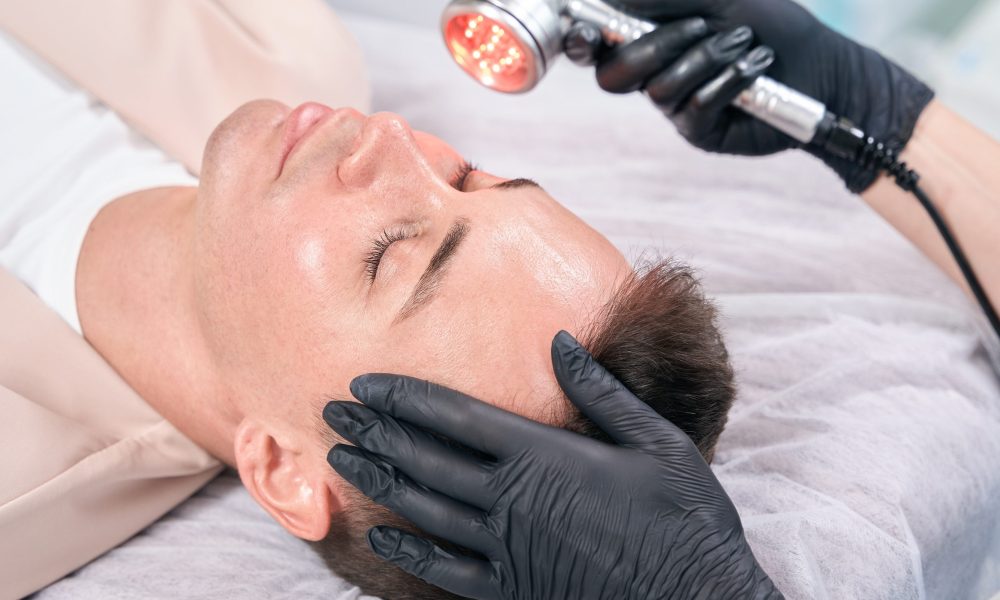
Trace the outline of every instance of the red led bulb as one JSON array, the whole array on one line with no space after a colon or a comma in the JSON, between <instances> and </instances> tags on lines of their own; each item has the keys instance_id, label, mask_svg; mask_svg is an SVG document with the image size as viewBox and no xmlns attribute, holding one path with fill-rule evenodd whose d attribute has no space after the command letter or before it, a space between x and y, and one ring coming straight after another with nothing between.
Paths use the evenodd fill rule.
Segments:
<instances>
[{"instance_id":1,"label":"red led bulb","mask_svg":"<svg viewBox=\"0 0 1000 600\"><path fill-rule=\"evenodd\" d=\"M468 13L455 16L446 25L444 31L447 45L457 63L468 73L487 87L504 92L521 92L533 86L536 75L536 68L533 62L534 57L524 46L518 37L503 24L481 14Z\"/></svg>"}]
</instances>

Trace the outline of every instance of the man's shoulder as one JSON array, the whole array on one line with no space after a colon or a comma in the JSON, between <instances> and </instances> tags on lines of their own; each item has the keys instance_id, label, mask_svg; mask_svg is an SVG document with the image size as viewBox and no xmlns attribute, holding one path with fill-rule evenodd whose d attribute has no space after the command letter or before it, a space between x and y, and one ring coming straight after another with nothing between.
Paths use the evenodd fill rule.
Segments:
<instances>
[{"instance_id":1,"label":"man's shoulder","mask_svg":"<svg viewBox=\"0 0 1000 600\"><path fill-rule=\"evenodd\" d=\"M137 533L210 480L220 469L217 462L151 409L77 333L11 274L0 267L0 393L0 439L4 439L4 467L0 477L0 556L0 581L4 582L2 593L22 597L63 576Z\"/></svg>"}]
</instances>

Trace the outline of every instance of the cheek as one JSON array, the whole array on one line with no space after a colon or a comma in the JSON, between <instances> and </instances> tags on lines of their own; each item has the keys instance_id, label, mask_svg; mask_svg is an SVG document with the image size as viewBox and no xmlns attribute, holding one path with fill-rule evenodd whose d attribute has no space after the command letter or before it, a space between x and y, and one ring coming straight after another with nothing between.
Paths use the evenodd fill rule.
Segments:
<instances>
[{"instance_id":1,"label":"cheek","mask_svg":"<svg viewBox=\"0 0 1000 600\"><path fill-rule=\"evenodd\" d=\"M307 287L322 291L329 286L329 279L332 269L328 258L330 251L327 238L320 236L302 238L296 246L291 261L295 269L301 276Z\"/></svg>"},{"instance_id":2,"label":"cheek","mask_svg":"<svg viewBox=\"0 0 1000 600\"><path fill-rule=\"evenodd\" d=\"M346 231L334 224L324 228L317 222L305 223L291 215L261 213L248 215L239 229L229 229L228 235L218 238L218 278L229 282L230 289L239 290L249 301L242 309L245 318L252 318L261 329L282 329L297 324L291 331L302 329L311 321L317 321L339 304L347 280L344 261L338 259L338 250L345 242Z\"/></svg>"},{"instance_id":3,"label":"cheek","mask_svg":"<svg viewBox=\"0 0 1000 600\"><path fill-rule=\"evenodd\" d=\"M198 258L221 256L240 239L242 233L252 226L248 219L267 194L271 182L267 180L268 173L263 163L267 162L276 135L289 109L283 104L272 101L255 101L240 107L214 130L207 143L200 181L195 217L198 229Z\"/></svg>"},{"instance_id":4,"label":"cheek","mask_svg":"<svg viewBox=\"0 0 1000 600\"><path fill-rule=\"evenodd\" d=\"M277 101L259 100L241 106L216 127L209 138L205 149L201 177L202 183L222 192L228 189L237 189L252 181L261 179L270 172L264 165L277 151L281 127L290 111L289 107Z\"/></svg>"},{"instance_id":5,"label":"cheek","mask_svg":"<svg viewBox=\"0 0 1000 600\"><path fill-rule=\"evenodd\" d=\"M433 170L446 180L451 177L463 161L459 153L441 140L431 135L415 130L414 136L419 148Z\"/></svg>"},{"instance_id":6,"label":"cheek","mask_svg":"<svg viewBox=\"0 0 1000 600\"><path fill-rule=\"evenodd\" d=\"M344 342L351 332L344 329L352 322L353 309L346 301L344 290L336 286L336 267L331 264L329 245L320 237L296 236L294 243L261 236L252 244L234 243L223 250L214 266L205 269L208 282L199 305L206 323L213 353L231 381L237 384L245 395L260 396L263 402L275 403L280 398L288 402L318 399L340 383L341 357L352 353Z\"/></svg>"},{"instance_id":7,"label":"cheek","mask_svg":"<svg viewBox=\"0 0 1000 600\"><path fill-rule=\"evenodd\" d=\"M362 338L366 320L361 316L364 285L361 259L370 217L362 198L342 194L334 196L314 190L299 190L294 194L248 204L215 230L210 222L200 235L199 265L202 296L199 303L213 329L218 351L231 356L234 365L253 365L271 381L284 380L306 370L320 374L328 370L331 358L356 352L348 349L350 340Z\"/></svg>"}]
</instances>

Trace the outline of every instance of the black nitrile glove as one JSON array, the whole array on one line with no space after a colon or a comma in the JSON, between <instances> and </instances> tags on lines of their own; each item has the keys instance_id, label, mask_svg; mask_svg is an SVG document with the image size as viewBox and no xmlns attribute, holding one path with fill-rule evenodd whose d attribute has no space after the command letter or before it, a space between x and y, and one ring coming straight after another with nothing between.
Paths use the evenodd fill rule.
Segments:
<instances>
[{"instance_id":1,"label":"black nitrile glove","mask_svg":"<svg viewBox=\"0 0 1000 600\"><path fill-rule=\"evenodd\" d=\"M323 413L332 428L356 446L336 445L327 458L335 470L369 497L406 518L425 531L481 554L484 559L452 554L429 541L394 529L377 527L368 532L369 543L375 553L421 579L459 595L480 600L534 599L553 600L700 598L781 598L751 552L734 506L690 439L631 393L597 363L569 334L562 332L553 341L552 356L556 378L574 404L617 442L617 446L528 420L431 383L394 375L365 375L352 382L352 393L365 404L332 401ZM476 451L443 442L435 433Z\"/></svg>"},{"instance_id":2,"label":"black nitrile glove","mask_svg":"<svg viewBox=\"0 0 1000 600\"><path fill-rule=\"evenodd\" d=\"M907 144L920 114L933 97L933 92L924 84L874 50L865 47L830 29L792 0L614 0L627 13L664 23L657 30L630 44L608 50L595 40L590 25L575 25L566 41L567 54L581 65L596 62L599 86L610 92L625 93L643 89L690 143L707 151L746 155L764 155L802 146L799 142L728 105L762 73L825 104L830 112L847 119L895 152ZM830 156L820 146L811 144L803 148L821 158L842 177L851 191L861 193L878 177L875 169ZM752 42L764 45L746 53Z\"/></svg>"}]
</instances>

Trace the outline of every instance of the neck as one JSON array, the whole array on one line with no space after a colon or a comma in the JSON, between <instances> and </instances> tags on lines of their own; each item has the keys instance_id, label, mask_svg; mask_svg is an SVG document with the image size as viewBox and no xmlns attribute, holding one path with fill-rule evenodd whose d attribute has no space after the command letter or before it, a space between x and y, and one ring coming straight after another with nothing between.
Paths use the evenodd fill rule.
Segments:
<instances>
[{"instance_id":1,"label":"neck","mask_svg":"<svg viewBox=\"0 0 1000 600\"><path fill-rule=\"evenodd\" d=\"M240 417L216 375L200 329L194 298L192 240L196 188L176 187L143 191L116 199L98 214L86 235L77 266L76 299L85 338L150 405L186 435L220 459L233 464L233 438Z\"/></svg>"}]
</instances>

